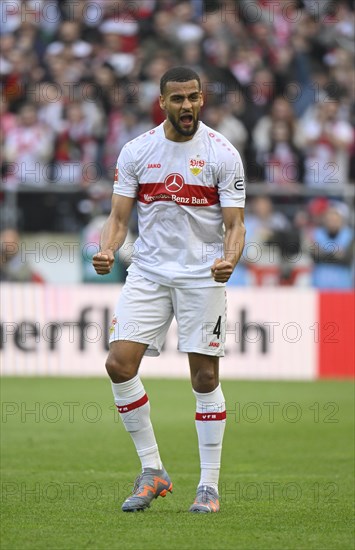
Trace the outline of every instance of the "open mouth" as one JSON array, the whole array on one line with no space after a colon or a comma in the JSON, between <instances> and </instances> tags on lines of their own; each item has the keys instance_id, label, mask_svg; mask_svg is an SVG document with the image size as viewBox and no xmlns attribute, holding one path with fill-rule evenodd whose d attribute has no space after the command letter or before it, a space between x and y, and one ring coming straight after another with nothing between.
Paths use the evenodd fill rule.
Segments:
<instances>
[{"instance_id":1,"label":"open mouth","mask_svg":"<svg viewBox=\"0 0 355 550\"><path fill-rule=\"evenodd\" d=\"M184 114L180 116L180 120L184 126L188 126L192 124L193 120L193 118L192 114Z\"/></svg>"}]
</instances>

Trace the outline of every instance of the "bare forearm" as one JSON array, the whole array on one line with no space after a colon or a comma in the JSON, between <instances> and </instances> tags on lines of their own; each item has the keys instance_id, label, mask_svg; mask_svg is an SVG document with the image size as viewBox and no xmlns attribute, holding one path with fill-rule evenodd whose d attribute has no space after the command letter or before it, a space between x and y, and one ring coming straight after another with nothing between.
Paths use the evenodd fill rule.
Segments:
<instances>
[{"instance_id":1,"label":"bare forearm","mask_svg":"<svg viewBox=\"0 0 355 550\"><path fill-rule=\"evenodd\" d=\"M100 249L104 251L105 250L111 250L115 252L122 246L126 238L128 229L126 225L121 222L111 215L110 215L105 224L102 231L100 242Z\"/></svg>"},{"instance_id":2,"label":"bare forearm","mask_svg":"<svg viewBox=\"0 0 355 550\"><path fill-rule=\"evenodd\" d=\"M128 227L128 223L135 199L128 197L113 194L112 201L112 207L110 215L103 228L100 241L100 252L93 256L93 266L98 274L103 275L110 273L115 261L114 253L122 246L126 238Z\"/></svg>"},{"instance_id":3,"label":"bare forearm","mask_svg":"<svg viewBox=\"0 0 355 550\"><path fill-rule=\"evenodd\" d=\"M224 259L227 261L232 263L235 268L242 254L245 242L245 233L246 233L244 224L238 224L229 229L226 230L224 241Z\"/></svg>"}]
</instances>

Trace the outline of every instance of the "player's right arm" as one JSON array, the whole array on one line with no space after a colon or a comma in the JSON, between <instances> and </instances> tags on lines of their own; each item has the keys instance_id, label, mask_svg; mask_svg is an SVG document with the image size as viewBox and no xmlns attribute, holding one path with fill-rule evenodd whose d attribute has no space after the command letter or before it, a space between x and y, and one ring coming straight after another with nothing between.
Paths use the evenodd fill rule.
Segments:
<instances>
[{"instance_id":1,"label":"player's right arm","mask_svg":"<svg viewBox=\"0 0 355 550\"><path fill-rule=\"evenodd\" d=\"M110 273L114 262L114 253L121 247L125 240L127 235L129 221L133 206L135 202L135 198L119 195L114 193L112 199L112 205L111 212L102 230L100 245L100 252L93 256L93 266L98 274L103 275Z\"/></svg>"}]
</instances>

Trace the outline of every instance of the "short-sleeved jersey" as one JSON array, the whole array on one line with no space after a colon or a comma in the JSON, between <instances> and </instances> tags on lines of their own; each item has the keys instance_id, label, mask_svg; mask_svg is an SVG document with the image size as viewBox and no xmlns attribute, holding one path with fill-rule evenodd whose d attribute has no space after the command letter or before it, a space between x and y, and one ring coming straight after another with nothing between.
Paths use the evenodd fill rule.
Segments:
<instances>
[{"instance_id":1,"label":"short-sleeved jersey","mask_svg":"<svg viewBox=\"0 0 355 550\"><path fill-rule=\"evenodd\" d=\"M162 124L126 144L119 155L115 176L114 193L128 197L136 198L137 202L139 236L134 246L130 271L140 274L148 279L167 286L184 287L221 286L212 279L210 269L215 259L223 256L223 239L224 233L221 207L244 207L245 200L244 171L239 153L222 135L199 122L198 130L190 141L174 142L166 138Z\"/></svg>"}]
</instances>

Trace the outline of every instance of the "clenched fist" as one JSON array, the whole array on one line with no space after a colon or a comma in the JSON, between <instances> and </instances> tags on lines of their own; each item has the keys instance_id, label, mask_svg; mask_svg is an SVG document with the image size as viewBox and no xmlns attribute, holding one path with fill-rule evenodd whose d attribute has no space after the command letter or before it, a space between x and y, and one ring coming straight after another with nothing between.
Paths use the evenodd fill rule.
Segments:
<instances>
[{"instance_id":1,"label":"clenched fist","mask_svg":"<svg viewBox=\"0 0 355 550\"><path fill-rule=\"evenodd\" d=\"M97 274L104 275L110 273L112 269L115 259L114 254L112 250L108 249L98 253L93 256L92 263Z\"/></svg>"},{"instance_id":2,"label":"clenched fist","mask_svg":"<svg viewBox=\"0 0 355 550\"><path fill-rule=\"evenodd\" d=\"M224 260L220 258L217 258L211 268L211 272L213 277L215 281L220 283L224 283L228 281L234 269L234 267L232 263L228 261Z\"/></svg>"}]
</instances>

